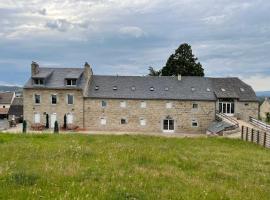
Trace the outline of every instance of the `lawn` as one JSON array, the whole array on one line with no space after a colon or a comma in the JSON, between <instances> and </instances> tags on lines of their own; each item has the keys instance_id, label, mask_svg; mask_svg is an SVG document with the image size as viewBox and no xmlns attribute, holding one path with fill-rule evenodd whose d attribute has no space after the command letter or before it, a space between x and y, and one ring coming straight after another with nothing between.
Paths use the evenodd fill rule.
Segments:
<instances>
[{"instance_id":1,"label":"lawn","mask_svg":"<svg viewBox=\"0 0 270 200\"><path fill-rule=\"evenodd\" d=\"M22 135L0 134L0 199L126 199L211 199L215 200L220 199L251 199L270 200L270 150L238 140L219 138L169 138L141 136L101 136L71 135Z\"/></svg>"}]
</instances>

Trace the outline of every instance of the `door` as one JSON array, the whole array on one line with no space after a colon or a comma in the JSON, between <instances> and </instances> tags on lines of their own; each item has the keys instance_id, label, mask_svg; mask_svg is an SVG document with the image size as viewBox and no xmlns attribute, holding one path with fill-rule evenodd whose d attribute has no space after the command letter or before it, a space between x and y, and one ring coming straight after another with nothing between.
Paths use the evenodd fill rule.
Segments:
<instances>
[{"instance_id":1,"label":"door","mask_svg":"<svg viewBox=\"0 0 270 200\"><path fill-rule=\"evenodd\" d=\"M73 115L69 113L68 115L67 113L67 124L73 124Z\"/></svg>"},{"instance_id":2,"label":"door","mask_svg":"<svg viewBox=\"0 0 270 200\"><path fill-rule=\"evenodd\" d=\"M35 124L39 124L40 122L40 114L39 113L35 113L34 116L34 122Z\"/></svg>"},{"instance_id":3,"label":"door","mask_svg":"<svg viewBox=\"0 0 270 200\"><path fill-rule=\"evenodd\" d=\"M51 128L54 128L55 124L56 119L57 121L57 117L56 113L52 113L54 114L51 114Z\"/></svg>"},{"instance_id":4,"label":"door","mask_svg":"<svg viewBox=\"0 0 270 200\"><path fill-rule=\"evenodd\" d=\"M225 114L229 115L233 115L234 113L234 102L220 102L219 105L219 112Z\"/></svg>"},{"instance_id":5,"label":"door","mask_svg":"<svg viewBox=\"0 0 270 200\"><path fill-rule=\"evenodd\" d=\"M170 119L167 119L163 120L163 132L174 132L174 120Z\"/></svg>"}]
</instances>

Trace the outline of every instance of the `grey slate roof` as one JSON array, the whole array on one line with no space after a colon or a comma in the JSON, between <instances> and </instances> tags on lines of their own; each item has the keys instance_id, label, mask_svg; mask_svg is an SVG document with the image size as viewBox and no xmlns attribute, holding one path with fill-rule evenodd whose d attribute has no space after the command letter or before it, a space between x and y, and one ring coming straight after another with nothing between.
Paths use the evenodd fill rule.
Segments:
<instances>
[{"instance_id":1,"label":"grey slate roof","mask_svg":"<svg viewBox=\"0 0 270 200\"><path fill-rule=\"evenodd\" d=\"M84 76L83 75L84 69L80 68L40 68L40 72L34 76L37 77L39 76L39 73L43 74L47 74L51 73L51 75L45 79L45 86L37 86L33 85L31 77L24 86L24 88L39 88L58 89L72 89L76 88L81 90L85 82ZM65 82L66 78L73 78L76 77L78 78L77 85L77 87L69 87L65 85Z\"/></svg>"},{"instance_id":2,"label":"grey slate roof","mask_svg":"<svg viewBox=\"0 0 270 200\"><path fill-rule=\"evenodd\" d=\"M153 99L188 100L206 100L213 101L219 98L236 98L242 101L257 101L256 95L252 88L237 78L215 78L184 76L180 81L175 77L154 77L148 76L144 77L132 76L105 76L93 75L89 90L88 97L95 98L137 99ZM221 88L224 88L226 91L222 93ZM118 90L112 90L115 85ZM149 91L152 86L155 91ZM132 89L133 85L136 88L134 92ZM239 89L244 88L243 92ZM96 86L98 86L98 90L96 90ZM167 92L165 88L169 88Z\"/></svg>"},{"instance_id":3,"label":"grey slate roof","mask_svg":"<svg viewBox=\"0 0 270 200\"><path fill-rule=\"evenodd\" d=\"M12 102L12 101L14 94L13 92L2 92L4 93L0 93L0 104L11 104Z\"/></svg>"},{"instance_id":4,"label":"grey slate roof","mask_svg":"<svg viewBox=\"0 0 270 200\"><path fill-rule=\"evenodd\" d=\"M40 68L40 70L38 74L32 76L32 78L47 78L51 75L54 70L52 69Z\"/></svg>"},{"instance_id":5,"label":"grey slate roof","mask_svg":"<svg viewBox=\"0 0 270 200\"><path fill-rule=\"evenodd\" d=\"M238 101L258 101L257 97L253 89L248 85L238 78L210 78L212 82L212 87L213 85L214 92L217 98L236 98L240 100ZM221 88L225 89L225 91L222 91Z\"/></svg>"}]
</instances>

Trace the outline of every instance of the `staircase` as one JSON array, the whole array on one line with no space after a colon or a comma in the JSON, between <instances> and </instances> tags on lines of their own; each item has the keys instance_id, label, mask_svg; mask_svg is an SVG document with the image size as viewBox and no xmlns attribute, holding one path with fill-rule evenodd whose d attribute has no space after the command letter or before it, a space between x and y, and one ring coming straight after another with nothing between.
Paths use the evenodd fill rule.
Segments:
<instances>
[{"instance_id":1,"label":"staircase","mask_svg":"<svg viewBox=\"0 0 270 200\"><path fill-rule=\"evenodd\" d=\"M207 130L207 134L216 135L228 135L239 132L240 131L239 126L239 124L237 120L222 113L220 113L216 112L216 121L211 124L208 128Z\"/></svg>"}]
</instances>

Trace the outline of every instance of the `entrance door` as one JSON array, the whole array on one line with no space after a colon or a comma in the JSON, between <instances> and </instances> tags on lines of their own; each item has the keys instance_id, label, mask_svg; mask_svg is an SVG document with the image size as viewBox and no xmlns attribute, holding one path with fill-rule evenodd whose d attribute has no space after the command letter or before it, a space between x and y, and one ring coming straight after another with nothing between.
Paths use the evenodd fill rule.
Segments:
<instances>
[{"instance_id":1,"label":"entrance door","mask_svg":"<svg viewBox=\"0 0 270 200\"><path fill-rule=\"evenodd\" d=\"M174 120L170 119L167 119L163 120L163 132L174 132Z\"/></svg>"},{"instance_id":2,"label":"entrance door","mask_svg":"<svg viewBox=\"0 0 270 200\"><path fill-rule=\"evenodd\" d=\"M55 124L56 119L57 121L57 117L56 113L52 113L54 114L51 114L51 128L54 128Z\"/></svg>"},{"instance_id":3,"label":"entrance door","mask_svg":"<svg viewBox=\"0 0 270 200\"><path fill-rule=\"evenodd\" d=\"M68 115L67 113L67 124L73 124L73 115L69 113Z\"/></svg>"}]
</instances>

